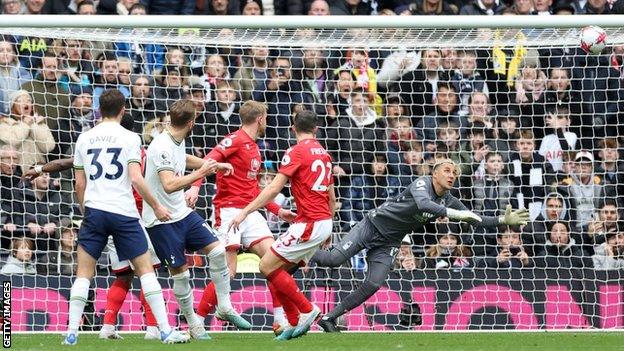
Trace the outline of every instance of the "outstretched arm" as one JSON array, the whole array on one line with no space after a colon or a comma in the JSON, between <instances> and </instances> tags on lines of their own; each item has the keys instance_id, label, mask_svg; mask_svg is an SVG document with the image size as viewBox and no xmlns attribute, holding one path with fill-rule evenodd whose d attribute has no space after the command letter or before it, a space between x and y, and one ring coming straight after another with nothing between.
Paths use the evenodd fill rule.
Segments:
<instances>
[{"instance_id":1,"label":"outstretched arm","mask_svg":"<svg viewBox=\"0 0 624 351\"><path fill-rule=\"evenodd\" d=\"M50 173L62 171L67 170L72 168L73 163L74 159L73 158L68 158L55 160L47 163L43 165L38 165L33 167L23 174L22 178L27 179L31 181L35 179L44 173Z\"/></svg>"},{"instance_id":2,"label":"outstretched arm","mask_svg":"<svg viewBox=\"0 0 624 351\"><path fill-rule=\"evenodd\" d=\"M479 216L481 221L468 220L469 223L479 227L495 227L501 225L526 225L529 220L529 214L527 209L512 210L511 205L507 205L505 213L503 216ZM466 211L472 213L459 199L453 197L449 204L449 208L462 212Z\"/></svg>"}]
</instances>

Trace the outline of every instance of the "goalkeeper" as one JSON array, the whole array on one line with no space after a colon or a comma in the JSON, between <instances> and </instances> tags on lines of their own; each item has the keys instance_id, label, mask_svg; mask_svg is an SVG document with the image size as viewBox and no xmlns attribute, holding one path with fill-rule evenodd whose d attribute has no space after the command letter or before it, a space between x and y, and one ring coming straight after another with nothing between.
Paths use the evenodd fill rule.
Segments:
<instances>
[{"instance_id":1,"label":"goalkeeper","mask_svg":"<svg viewBox=\"0 0 624 351\"><path fill-rule=\"evenodd\" d=\"M470 211L455 197L449 193L459 174L457 165L451 159L441 159L433 166L432 175L420 177L394 198L387 201L377 208L373 210L346 235L342 241L328 250L318 250L311 260L320 266L331 267L340 266L363 249L367 249L367 258L368 268L365 279L359 287L347 296L332 310L325 315L317 324L326 332L338 332L335 319L363 303L377 291L385 280L393 265L394 258L404 236L413 232L422 232L424 225L445 216L452 220L467 222L476 226L493 227L501 225L526 225L529 218L528 211L524 209L513 211L509 205L504 215L499 217L485 216L481 217Z\"/></svg>"}]
</instances>

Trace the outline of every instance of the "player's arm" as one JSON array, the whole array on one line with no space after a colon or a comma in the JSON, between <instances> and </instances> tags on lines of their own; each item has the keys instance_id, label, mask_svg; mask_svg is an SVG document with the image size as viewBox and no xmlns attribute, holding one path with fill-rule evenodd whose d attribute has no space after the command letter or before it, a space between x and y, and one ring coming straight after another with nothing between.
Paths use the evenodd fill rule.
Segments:
<instances>
[{"instance_id":1,"label":"player's arm","mask_svg":"<svg viewBox=\"0 0 624 351\"><path fill-rule=\"evenodd\" d=\"M130 178L132 185L141 196L154 211L157 218L161 221L166 221L170 219L170 215L168 209L161 205L157 200L149 189L143 177L141 166L138 162L130 162L128 165L128 170Z\"/></svg>"},{"instance_id":2,"label":"player's arm","mask_svg":"<svg viewBox=\"0 0 624 351\"><path fill-rule=\"evenodd\" d=\"M429 191L427 183L424 180L420 179L414 183L410 185L410 191L417 205L419 210L432 214L436 217L442 217L447 216L447 209L445 206L438 204L431 200Z\"/></svg>"},{"instance_id":3,"label":"player's arm","mask_svg":"<svg viewBox=\"0 0 624 351\"><path fill-rule=\"evenodd\" d=\"M521 209L513 211L511 205L507 205L505 213L503 216L479 216L470 211L460 200L452 196L449 205L449 211L463 212L465 217L469 213L480 218L480 221L475 221L470 215L465 219L455 217L454 219L463 220L480 227L495 227L501 225L509 225L513 226L518 225L526 225L529 220L529 214L527 209ZM453 218L449 213L449 218L453 219Z\"/></svg>"},{"instance_id":4,"label":"player's arm","mask_svg":"<svg viewBox=\"0 0 624 351\"><path fill-rule=\"evenodd\" d=\"M266 205L270 201L274 199L280 192L289 180L289 177L281 173L278 173L272 182L262 190L262 192L249 204L235 217L232 221L228 230L233 229L236 231L241 222L251 213Z\"/></svg>"},{"instance_id":5,"label":"player's arm","mask_svg":"<svg viewBox=\"0 0 624 351\"><path fill-rule=\"evenodd\" d=\"M196 181L203 178L214 171L216 167L216 162L213 160L208 160L206 161L202 160L202 166L189 174L182 176L176 176L172 170L168 169L162 169L157 171L162 185L165 192L169 194L188 187Z\"/></svg>"},{"instance_id":6,"label":"player's arm","mask_svg":"<svg viewBox=\"0 0 624 351\"><path fill-rule=\"evenodd\" d=\"M335 214L336 201L336 197L334 188L333 184L330 184L328 189L329 195L329 207L333 218Z\"/></svg>"},{"instance_id":7,"label":"player's arm","mask_svg":"<svg viewBox=\"0 0 624 351\"><path fill-rule=\"evenodd\" d=\"M86 176L83 168L75 168L75 189L77 200L83 214L84 214L84 197L86 186Z\"/></svg>"},{"instance_id":8,"label":"player's arm","mask_svg":"<svg viewBox=\"0 0 624 351\"><path fill-rule=\"evenodd\" d=\"M74 157L68 158L55 160L47 163L43 165L37 165L25 172L22 177L23 179L27 179L31 181L35 179L44 173L50 173L62 171L66 170L71 169L74 161Z\"/></svg>"}]
</instances>

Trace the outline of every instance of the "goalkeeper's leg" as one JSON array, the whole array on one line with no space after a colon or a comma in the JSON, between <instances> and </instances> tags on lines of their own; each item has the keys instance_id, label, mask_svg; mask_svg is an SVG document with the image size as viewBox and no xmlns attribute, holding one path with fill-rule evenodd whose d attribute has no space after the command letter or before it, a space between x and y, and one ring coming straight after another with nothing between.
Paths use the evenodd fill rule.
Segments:
<instances>
[{"instance_id":1,"label":"goalkeeper's leg","mask_svg":"<svg viewBox=\"0 0 624 351\"><path fill-rule=\"evenodd\" d=\"M318 250L311 259L311 261L322 267L336 267L341 265L348 261L352 257L365 248L366 239L374 232L372 223L366 218L365 218L356 225L351 230L339 243L334 245L330 250Z\"/></svg>"},{"instance_id":2,"label":"goalkeeper's leg","mask_svg":"<svg viewBox=\"0 0 624 351\"><path fill-rule=\"evenodd\" d=\"M369 249L367 258L368 270L365 278L360 286L346 297L332 310L323 317L318 323L325 332L333 332L338 331L336 324L336 319L347 312L355 308L363 303L375 293L385 281L392 267L393 257L391 248L385 247Z\"/></svg>"}]
</instances>

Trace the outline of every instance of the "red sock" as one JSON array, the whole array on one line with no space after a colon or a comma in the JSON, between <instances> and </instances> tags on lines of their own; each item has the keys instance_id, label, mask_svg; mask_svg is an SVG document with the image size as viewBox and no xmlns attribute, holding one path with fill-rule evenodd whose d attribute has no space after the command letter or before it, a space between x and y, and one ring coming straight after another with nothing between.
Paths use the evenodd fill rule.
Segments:
<instances>
[{"instance_id":1,"label":"red sock","mask_svg":"<svg viewBox=\"0 0 624 351\"><path fill-rule=\"evenodd\" d=\"M273 309L274 308L282 307L282 303L279 297L279 295L276 289L272 283L270 282L268 282L268 287L271 294L272 300Z\"/></svg>"},{"instance_id":2,"label":"red sock","mask_svg":"<svg viewBox=\"0 0 624 351\"><path fill-rule=\"evenodd\" d=\"M279 292L281 301L286 309L286 300L290 300L297 308L301 313L309 313L313 309L312 305L305 296L299 289L293 278L282 268L278 268L267 276L267 280L274 285L275 289Z\"/></svg>"},{"instance_id":3,"label":"red sock","mask_svg":"<svg viewBox=\"0 0 624 351\"><path fill-rule=\"evenodd\" d=\"M104 324L116 325L117 321L117 317L120 310L123 304L127 294L130 287L129 283L117 277L110 287L108 291L105 308Z\"/></svg>"},{"instance_id":4,"label":"red sock","mask_svg":"<svg viewBox=\"0 0 624 351\"><path fill-rule=\"evenodd\" d=\"M152 312L150 307L146 300L142 288L140 291L140 300L144 311L146 323L147 326L157 326L157 322L155 317Z\"/></svg>"},{"instance_id":5,"label":"red sock","mask_svg":"<svg viewBox=\"0 0 624 351\"><path fill-rule=\"evenodd\" d=\"M214 283L210 282L205 288L200 301L199 305L197 309L197 314L200 316L205 318L208 314L212 312L217 304L217 300L215 288Z\"/></svg>"},{"instance_id":6,"label":"red sock","mask_svg":"<svg viewBox=\"0 0 624 351\"><path fill-rule=\"evenodd\" d=\"M277 291L277 294L281 296L280 300L283 301L282 303L284 310L284 312L288 321L291 326L295 326L298 324L299 318L299 311L296 305L289 299L281 293Z\"/></svg>"}]
</instances>

